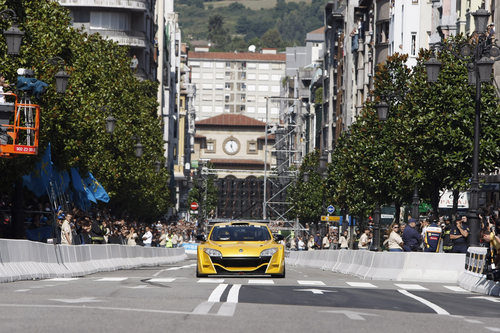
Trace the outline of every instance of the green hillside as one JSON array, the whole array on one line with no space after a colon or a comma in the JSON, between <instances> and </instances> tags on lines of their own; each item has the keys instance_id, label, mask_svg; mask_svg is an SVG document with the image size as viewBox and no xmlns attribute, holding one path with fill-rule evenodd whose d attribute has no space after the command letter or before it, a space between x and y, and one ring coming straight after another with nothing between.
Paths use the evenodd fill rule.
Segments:
<instances>
[{"instance_id":1,"label":"green hillside","mask_svg":"<svg viewBox=\"0 0 500 333\"><path fill-rule=\"evenodd\" d=\"M242 51L247 49L252 43L258 47L274 47L282 49L288 46L303 45L307 33L318 28L323 25L323 13L324 7L328 0L309 0L305 1L283 0L248 0L230 1L176 0L175 5L175 11L179 13L179 19L184 41L190 42L196 40L209 40L213 43L212 50L223 51Z\"/></svg>"}]
</instances>

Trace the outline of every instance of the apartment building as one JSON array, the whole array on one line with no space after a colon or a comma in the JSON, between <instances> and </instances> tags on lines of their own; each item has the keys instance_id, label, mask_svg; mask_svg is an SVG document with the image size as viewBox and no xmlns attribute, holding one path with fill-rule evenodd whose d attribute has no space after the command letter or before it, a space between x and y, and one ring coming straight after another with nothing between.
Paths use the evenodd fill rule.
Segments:
<instances>
[{"instance_id":1,"label":"apartment building","mask_svg":"<svg viewBox=\"0 0 500 333\"><path fill-rule=\"evenodd\" d=\"M196 93L195 104L197 109L196 120L202 120L220 114L241 114L262 121L266 121L267 97L280 95L281 80L285 74L286 54L276 54L276 50L266 50L262 53L198 52L188 52L188 64L191 69L191 82L196 85ZM279 119L279 107L272 106L267 111L270 119Z\"/></svg>"},{"instance_id":2,"label":"apartment building","mask_svg":"<svg viewBox=\"0 0 500 333\"><path fill-rule=\"evenodd\" d=\"M82 27L89 33L98 33L105 37L114 41L121 45L125 45L130 47L130 57L135 55L138 60L138 67L136 71L136 77L143 79L155 79L156 75L157 67L155 59L155 35L156 31L155 24L155 16L156 0L131 0L127 1L113 0L102 1L94 0L57 0L61 5L69 9L74 27Z\"/></svg>"}]
</instances>

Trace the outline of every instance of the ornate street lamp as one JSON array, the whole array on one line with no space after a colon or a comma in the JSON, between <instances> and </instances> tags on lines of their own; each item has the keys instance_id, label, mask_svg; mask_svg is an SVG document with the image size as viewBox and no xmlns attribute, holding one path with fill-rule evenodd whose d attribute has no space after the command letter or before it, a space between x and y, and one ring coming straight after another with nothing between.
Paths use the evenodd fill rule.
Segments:
<instances>
[{"instance_id":1,"label":"ornate street lamp","mask_svg":"<svg viewBox=\"0 0 500 333\"><path fill-rule=\"evenodd\" d=\"M3 34L5 37L7 45L7 53L10 55L19 55L20 51L20 48L22 41L25 32L19 29L17 23L17 16L15 12L11 9L6 9L0 12L0 17L5 20L8 20L10 15L13 22L12 26L8 30L4 30Z\"/></svg>"},{"instance_id":2,"label":"ornate street lamp","mask_svg":"<svg viewBox=\"0 0 500 333\"><path fill-rule=\"evenodd\" d=\"M155 172L157 174L159 174L161 170L162 164L161 162L157 160L157 161L154 162Z\"/></svg>"},{"instance_id":3,"label":"ornate street lamp","mask_svg":"<svg viewBox=\"0 0 500 333\"><path fill-rule=\"evenodd\" d=\"M433 83L437 82L439 73L441 68L441 62L434 57L431 57L429 60L424 63L426 67L428 81Z\"/></svg>"},{"instance_id":4,"label":"ornate street lamp","mask_svg":"<svg viewBox=\"0 0 500 333\"><path fill-rule=\"evenodd\" d=\"M144 151L144 146L141 144L140 139L140 138L136 136L136 140L137 140L135 145L134 146L134 152L135 156L139 158L142 157Z\"/></svg>"},{"instance_id":5,"label":"ornate street lamp","mask_svg":"<svg viewBox=\"0 0 500 333\"><path fill-rule=\"evenodd\" d=\"M58 65L60 66L60 70L55 74L56 82L56 89L57 93L65 93L67 89L68 82L70 77L70 75L64 70L65 62L61 57L56 56L47 60L50 64L54 65Z\"/></svg>"},{"instance_id":6,"label":"ornate street lamp","mask_svg":"<svg viewBox=\"0 0 500 333\"><path fill-rule=\"evenodd\" d=\"M469 84L475 84L476 88L475 101L474 143L473 148L473 157L472 174L470 190L470 202L468 216L470 228L470 246L479 246L480 222L478 218L479 194L479 158L481 93L481 82L490 82L494 62L499 59L500 49L497 45L493 44L486 34L487 25L490 14L485 9L481 8L472 14L475 21L475 32L477 35L477 43L462 46L459 54L454 54L457 58L470 61L468 65L468 70ZM431 59L424 64L427 66L428 82L436 82L437 74L433 72L436 70L431 67L436 65Z\"/></svg>"},{"instance_id":7,"label":"ornate street lamp","mask_svg":"<svg viewBox=\"0 0 500 333\"><path fill-rule=\"evenodd\" d=\"M382 101L382 102L376 104L375 107L377 111L379 121L386 121L388 116L389 106L386 102Z\"/></svg>"},{"instance_id":8,"label":"ornate street lamp","mask_svg":"<svg viewBox=\"0 0 500 333\"><path fill-rule=\"evenodd\" d=\"M113 133L115 129L117 120L116 119L111 113L106 119L106 132L110 134L114 134Z\"/></svg>"}]
</instances>

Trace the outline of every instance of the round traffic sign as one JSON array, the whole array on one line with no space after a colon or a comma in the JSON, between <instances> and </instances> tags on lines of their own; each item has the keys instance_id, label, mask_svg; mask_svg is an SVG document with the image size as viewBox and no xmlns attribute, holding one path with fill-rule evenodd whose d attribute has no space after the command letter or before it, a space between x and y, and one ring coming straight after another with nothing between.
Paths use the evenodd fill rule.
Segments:
<instances>
[{"instance_id":1,"label":"round traffic sign","mask_svg":"<svg viewBox=\"0 0 500 333\"><path fill-rule=\"evenodd\" d=\"M192 202L190 205L191 210L197 210L199 206L197 202Z\"/></svg>"},{"instance_id":2,"label":"round traffic sign","mask_svg":"<svg viewBox=\"0 0 500 333\"><path fill-rule=\"evenodd\" d=\"M329 205L327 208L328 213L334 213L335 209L333 205Z\"/></svg>"}]
</instances>

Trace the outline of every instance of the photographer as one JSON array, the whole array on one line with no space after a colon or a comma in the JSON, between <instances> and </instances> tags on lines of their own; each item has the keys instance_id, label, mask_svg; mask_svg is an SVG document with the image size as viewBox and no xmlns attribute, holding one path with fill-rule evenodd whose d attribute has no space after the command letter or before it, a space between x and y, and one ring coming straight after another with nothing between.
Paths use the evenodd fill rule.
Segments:
<instances>
[{"instance_id":1,"label":"photographer","mask_svg":"<svg viewBox=\"0 0 500 333\"><path fill-rule=\"evenodd\" d=\"M498 232L500 228L498 218L496 222L489 216L487 216L486 221L488 224L488 229L489 233L485 233L482 239L490 244L490 249L495 267L500 267L500 237Z\"/></svg>"},{"instance_id":2,"label":"photographer","mask_svg":"<svg viewBox=\"0 0 500 333\"><path fill-rule=\"evenodd\" d=\"M452 253L466 253L468 247L467 242L468 236L469 238L470 229L467 223L467 216L463 216L457 219L455 225L452 226L450 233L450 238L453 242Z\"/></svg>"}]
</instances>

